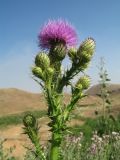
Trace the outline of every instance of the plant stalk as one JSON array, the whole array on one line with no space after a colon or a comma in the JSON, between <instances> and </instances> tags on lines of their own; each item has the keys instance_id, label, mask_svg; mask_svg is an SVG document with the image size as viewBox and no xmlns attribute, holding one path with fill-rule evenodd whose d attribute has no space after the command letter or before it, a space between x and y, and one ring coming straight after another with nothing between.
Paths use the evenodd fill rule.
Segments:
<instances>
[{"instance_id":1,"label":"plant stalk","mask_svg":"<svg viewBox=\"0 0 120 160\"><path fill-rule=\"evenodd\" d=\"M57 133L53 133L52 138L51 148L50 153L50 160L59 160L60 158L60 149L61 139L61 135Z\"/></svg>"}]
</instances>

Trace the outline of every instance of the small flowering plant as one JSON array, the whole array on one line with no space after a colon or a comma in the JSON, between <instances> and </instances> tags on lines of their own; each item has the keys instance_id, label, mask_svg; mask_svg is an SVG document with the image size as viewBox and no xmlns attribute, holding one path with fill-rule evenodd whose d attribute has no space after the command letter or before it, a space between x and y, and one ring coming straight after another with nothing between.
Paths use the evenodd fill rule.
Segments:
<instances>
[{"instance_id":1,"label":"small flowering plant","mask_svg":"<svg viewBox=\"0 0 120 160\"><path fill-rule=\"evenodd\" d=\"M44 160L48 159L53 160L59 160L60 156L60 148L61 142L66 131L67 131L67 127L66 123L69 119L70 113L74 108L79 99L85 97L84 90L88 89L90 82L89 77L87 76L80 77L77 81L75 85L72 84L71 79L72 81L77 74L81 72L84 72L92 58L95 48L95 42L93 38L89 38L82 42L77 49L76 46L78 41L76 32L74 28L67 22L63 20L51 20L43 26L38 36L39 44L40 48L41 46L41 51L36 55L35 60L35 64L32 70L32 74L34 75L34 79L39 83L43 90L48 107L48 116L51 120L49 124L50 130L52 132L52 136L50 142L51 146L48 157L46 157L39 142L37 122L34 116L29 114L25 116L23 121L25 128L25 133L27 133L32 142L35 146L36 150L35 153L37 158ZM65 105L63 102L63 90L65 86L70 86L72 94L71 95L71 99L69 103ZM64 60L67 54L69 58L71 63L71 67L63 72L61 68L63 59Z\"/></svg>"}]
</instances>

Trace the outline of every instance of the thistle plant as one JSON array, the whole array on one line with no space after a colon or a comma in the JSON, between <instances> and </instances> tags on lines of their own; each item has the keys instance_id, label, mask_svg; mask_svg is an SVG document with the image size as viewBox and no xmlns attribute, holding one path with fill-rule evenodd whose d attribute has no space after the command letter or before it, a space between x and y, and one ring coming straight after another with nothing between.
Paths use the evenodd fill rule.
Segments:
<instances>
[{"instance_id":1,"label":"thistle plant","mask_svg":"<svg viewBox=\"0 0 120 160\"><path fill-rule=\"evenodd\" d=\"M47 104L48 108L47 114L51 121L48 124L52 133L51 140L50 139L51 146L48 157L45 157L42 149L39 143L38 132L38 128L36 128L35 118L30 118L30 122L26 124L27 118L27 114L24 120L25 130L32 142L35 146L36 150L36 157L43 160L47 159L52 160L60 160L60 146L63 138L68 129L66 123L69 119L70 113L74 108L79 99L85 97L84 90L88 89L90 82L89 77L87 76L80 77L74 86L71 81L81 72L83 73L88 66L89 62L90 62L94 52L95 48L95 42L93 38L88 38L80 44L78 48L76 47L77 43L77 36L76 32L72 26L67 22L63 20L59 20L55 21L48 21L43 27L38 35L39 45L41 49L39 53L35 56L35 64L32 69L32 74L34 75L34 79L38 82L43 90ZM69 103L65 105L63 101L64 96L63 92L64 86L70 86L72 91L71 98ZM71 67L63 71L61 68L62 66L62 62L68 55L71 63Z\"/></svg>"},{"instance_id":2,"label":"thistle plant","mask_svg":"<svg viewBox=\"0 0 120 160\"><path fill-rule=\"evenodd\" d=\"M64 140L61 147L61 153L63 156L62 160L119 160L120 158L120 133L118 132L113 132L110 134L104 134L101 138L98 134L97 131L94 131L91 136L89 141L85 141L86 138L84 134L81 132L76 136L74 135L67 135Z\"/></svg>"},{"instance_id":3,"label":"thistle plant","mask_svg":"<svg viewBox=\"0 0 120 160\"><path fill-rule=\"evenodd\" d=\"M108 77L107 71L104 66L105 66L104 58L102 56L100 60L99 74L100 78L99 82L100 86L100 93L98 95L102 100L103 113L103 117L106 118L107 114L110 113L111 107L111 105L110 92L108 88L109 86L108 82L110 82L110 79Z\"/></svg>"},{"instance_id":4,"label":"thistle plant","mask_svg":"<svg viewBox=\"0 0 120 160\"><path fill-rule=\"evenodd\" d=\"M110 98L110 94L109 85L110 79L108 77L107 70L105 68L105 64L104 59L102 56L100 60L99 75L100 78L99 82L100 92L99 94L96 94L101 98L102 102L102 116L99 117L98 122L98 131L99 135L101 135L105 133L107 134L112 132L113 130L114 132L115 127L115 123L116 123L115 119L111 113L111 106L112 108L111 102L112 102Z\"/></svg>"}]
</instances>

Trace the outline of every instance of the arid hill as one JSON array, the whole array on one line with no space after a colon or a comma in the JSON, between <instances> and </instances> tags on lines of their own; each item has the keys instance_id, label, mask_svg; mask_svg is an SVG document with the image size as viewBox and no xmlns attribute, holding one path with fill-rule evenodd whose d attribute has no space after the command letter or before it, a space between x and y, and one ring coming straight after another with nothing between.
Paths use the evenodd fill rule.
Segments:
<instances>
[{"instance_id":1,"label":"arid hill","mask_svg":"<svg viewBox=\"0 0 120 160\"><path fill-rule=\"evenodd\" d=\"M0 89L0 116L3 115L13 114L20 113L25 111L34 110L45 110L46 106L44 99L44 96L41 94L30 93L25 91L13 88L9 88L11 89Z\"/></svg>"},{"instance_id":2,"label":"arid hill","mask_svg":"<svg viewBox=\"0 0 120 160\"><path fill-rule=\"evenodd\" d=\"M43 94L30 93L25 91L13 88L9 88L11 89L0 89L0 116L2 116L12 114L21 113L26 111L41 110L46 110L47 107L46 104ZM100 85L96 85L94 86L93 86L89 89L87 91L88 96L83 99L79 101L78 105L85 106L99 106L101 102L101 99L97 96L96 96L99 92ZM111 92L111 97L113 102L113 106L118 106L120 109L120 84L110 84L109 88L108 88ZM68 103L70 99L70 95L69 94L65 94L65 103Z\"/></svg>"},{"instance_id":3,"label":"arid hill","mask_svg":"<svg viewBox=\"0 0 120 160\"><path fill-rule=\"evenodd\" d=\"M108 87L108 89L112 95L115 94L120 94L120 84L109 84ZM96 95L100 93L100 85L98 84L91 87L91 88L87 90L87 94L92 95Z\"/></svg>"}]
</instances>

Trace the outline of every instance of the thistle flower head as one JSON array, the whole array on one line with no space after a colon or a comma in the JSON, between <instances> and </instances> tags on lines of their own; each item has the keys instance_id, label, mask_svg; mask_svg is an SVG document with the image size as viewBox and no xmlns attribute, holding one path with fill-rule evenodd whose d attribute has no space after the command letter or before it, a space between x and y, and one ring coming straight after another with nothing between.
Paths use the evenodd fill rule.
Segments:
<instances>
[{"instance_id":1,"label":"thistle flower head","mask_svg":"<svg viewBox=\"0 0 120 160\"><path fill-rule=\"evenodd\" d=\"M53 20L49 20L48 23L45 24L42 29L38 36L39 40L39 46L44 49L49 49L54 45L59 44L63 44L67 47L75 46L77 42L77 37L76 33L74 29L67 21L61 20L56 20L58 21Z\"/></svg>"}]
</instances>

